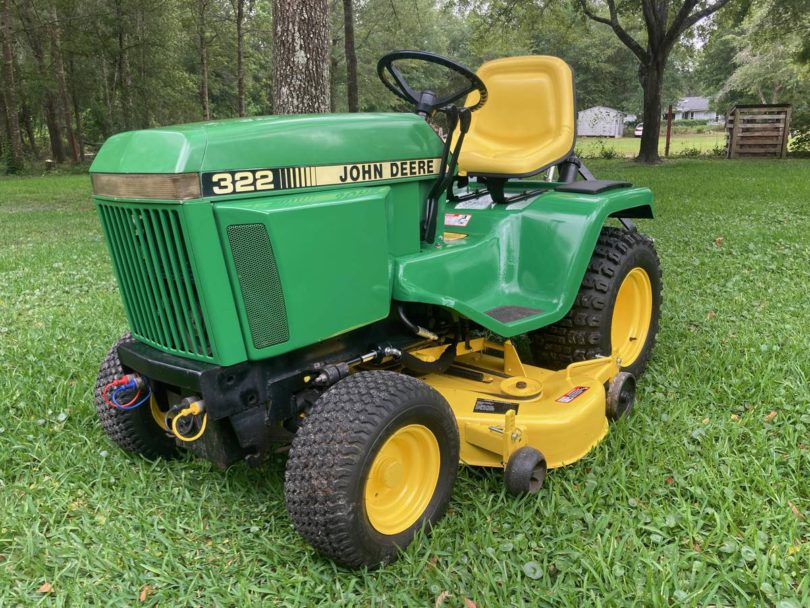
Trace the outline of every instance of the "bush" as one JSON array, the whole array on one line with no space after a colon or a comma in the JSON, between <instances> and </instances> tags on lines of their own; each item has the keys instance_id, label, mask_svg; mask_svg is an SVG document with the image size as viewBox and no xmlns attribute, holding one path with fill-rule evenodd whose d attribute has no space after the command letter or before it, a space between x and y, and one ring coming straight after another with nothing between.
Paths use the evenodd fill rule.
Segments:
<instances>
[{"instance_id":1,"label":"bush","mask_svg":"<svg viewBox=\"0 0 810 608\"><path fill-rule=\"evenodd\" d=\"M805 131L795 134L789 141L788 148L791 153L798 153L805 154L810 153L810 131Z\"/></svg>"},{"instance_id":2,"label":"bush","mask_svg":"<svg viewBox=\"0 0 810 608\"><path fill-rule=\"evenodd\" d=\"M599 148L597 154L599 158L604 159L610 160L619 157L619 153L612 147L607 147L603 141L599 141Z\"/></svg>"},{"instance_id":3,"label":"bush","mask_svg":"<svg viewBox=\"0 0 810 608\"><path fill-rule=\"evenodd\" d=\"M695 158L703 156L703 151L696 147L686 147L673 155L682 158Z\"/></svg>"},{"instance_id":4,"label":"bush","mask_svg":"<svg viewBox=\"0 0 810 608\"><path fill-rule=\"evenodd\" d=\"M707 126L708 120L706 119L676 119L671 122L675 126L693 127L700 126ZM665 125L665 119L664 122Z\"/></svg>"}]
</instances>

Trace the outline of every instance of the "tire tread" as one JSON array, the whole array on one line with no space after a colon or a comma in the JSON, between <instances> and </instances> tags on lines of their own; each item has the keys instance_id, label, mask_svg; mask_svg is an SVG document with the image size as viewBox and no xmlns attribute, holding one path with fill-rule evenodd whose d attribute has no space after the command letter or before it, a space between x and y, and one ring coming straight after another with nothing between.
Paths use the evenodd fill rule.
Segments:
<instances>
[{"instance_id":1,"label":"tire tread","mask_svg":"<svg viewBox=\"0 0 810 608\"><path fill-rule=\"evenodd\" d=\"M352 536L350 522L358 507L345 499L351 492L355 463L364 457L369 438L404 401L441 402L447 409L452 427L456 462L458 455L458 437L454 419L444 398L429 386L413 377L391 371L373 371L354 374L339 382L322 395L301 425L292 443L285 478L285 496L288 513L296 530L316 549L339 563L352 567L379 565L365 553ZM446 508L446 504L433 519L438 521Z\"/></svg>"},{"instance_id":2,"label":"tire tread","mask_svg":"<svg viewBox=\"0 0 810 608\"><path fill-rule=\"evenodd\" d=\"M652 239L637 232L610 227L604 227L601 232L573 306L562 320L530 333L533 356L538 365L551 369L562 369L572 363L609 355L605 350L605 343L609 343L610 319L608 315L610 304L610 290L624 261L637 250L642 248L650 250L656 261L657 276L650 279L661 285L661 272ZM637 376L646 366L654 345L659 325L659 316L655 310L651 321L649 345L632 365ZM607 339L604 333L607 329Z\"/></svg>"},{"instance_id":3,"label":"tire tread","mask_svg":"<svg viewBox=\"0 0 810 608\"><path fill-rule=\"evenodd\" d=\"M176 456L177 450L174 440L167 436L152 418L148 403L132 410L120 410L106 404L102 395L103 388L112 381L124 374L117 352L119 346L134 341L129 331L119 339L108 352L101 364L97 378L94 394L97 415L104 431L111 440L127 452L142 455L148 459L169 458Z\"/></svg>"}]
</instances>

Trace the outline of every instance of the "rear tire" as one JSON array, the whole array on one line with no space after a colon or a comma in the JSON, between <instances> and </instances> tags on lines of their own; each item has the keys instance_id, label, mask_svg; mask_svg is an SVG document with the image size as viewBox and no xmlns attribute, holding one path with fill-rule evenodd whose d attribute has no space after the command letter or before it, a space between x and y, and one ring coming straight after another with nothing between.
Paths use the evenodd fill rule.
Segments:
<instances>
[{"instance_id":1,"label":"rear tire","mask_svg":"<svg viewBox=\"0 0 810 608\"><path fill-rule=\"evenodd\" d=\"M662 285L660 263L651 238L640 234L606 226L601 233L574 304L566 316L556 323L530 333L532 352L536 364L549 369L562 369L574 362L615 355L622 359L621 370L639 377L645 369L652 352L659 327ZM614 346L612 337L613 332L623 336Z\"/></svg>"},{"instance_id":2,"label":"rear tire","mask_svg":"<svg viewBox=\"0 0 810 608\"><path fill-rule=\"evenodd\" d=\"M319 551L339 563L351 567L376 567L392 561L410 543L421 528L433 526L444 514L448 506L457 472L459 453L459 437L455 419L445 399L431 387L412 377L388 371L359 372L339 382L320 397L298 431L292 443L285 481L285 495L288 512L296 530Z\"/></svg>"},{"instance_id":3,"label":"rear tire","mask_svg":"<svg viewBox=\"0 0 810 608\"><path fill-rule=\"evenodd\" d=\"M102 362L98 375L95 390L95 401L98 418L104 431L113 442L126 451L144 456L149 459L177 457L178 449L173 438L169 437L154 419L148 402L132 410L120 410L105 403L102 393L104 387L124 374L118 355L118 347L122 344L134 341L130 333L125 333L110 349Z\"/></svg>"}]
</instances>

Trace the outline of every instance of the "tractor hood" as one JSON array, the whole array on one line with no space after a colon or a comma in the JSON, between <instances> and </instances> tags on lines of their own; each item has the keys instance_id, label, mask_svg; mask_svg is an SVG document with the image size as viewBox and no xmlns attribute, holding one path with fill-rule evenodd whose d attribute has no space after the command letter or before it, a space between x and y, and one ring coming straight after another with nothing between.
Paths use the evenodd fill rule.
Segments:
<instances>
[{"instance_id":1,"label":"tractor hood","mask_svg":"<svg viewBox=\"0 0 810 608\"><path fill-rule=\"evenodd\" d=\"M436 157L441 154L442 142L429 125L417 115L402 113L364 113L359 114L295 115L222 120L122 133L109 138L100 150L90 169L92 173L171 174L271 167L327 165Z\"/></svg>"}]
</instances>

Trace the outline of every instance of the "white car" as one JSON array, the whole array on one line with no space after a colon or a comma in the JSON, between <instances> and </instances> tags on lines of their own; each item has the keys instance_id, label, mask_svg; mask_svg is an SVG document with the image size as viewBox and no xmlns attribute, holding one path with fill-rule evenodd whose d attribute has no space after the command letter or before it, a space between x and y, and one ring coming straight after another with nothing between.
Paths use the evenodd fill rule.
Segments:
<instances>
[{"instance_id":1,"label":"white car","mask_svg":"<svg viewBox=\"0 0 810 608\"><path fill-rule=\"evenodd\" d=\"M637 137L641 137L643 132L643 123L638 123L635 128L634 131L634 136Z\"/></svg>"}]
</instances>

